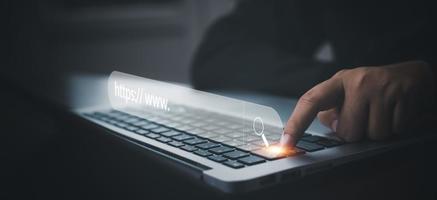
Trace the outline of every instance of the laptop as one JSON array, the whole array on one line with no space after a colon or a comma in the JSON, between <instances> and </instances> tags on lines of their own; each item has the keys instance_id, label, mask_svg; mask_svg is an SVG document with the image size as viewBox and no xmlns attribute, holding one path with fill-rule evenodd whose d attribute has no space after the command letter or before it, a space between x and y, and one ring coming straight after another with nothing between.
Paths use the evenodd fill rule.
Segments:
<instances>
[{"instance_id":1,"label":"laptop","mask_svg":"<svg viewBox=\"0 0 437 200\"><path fill-rule=\"evenodd\" d=\"M311 125L294 149L284 151L277 146L282 133L283 124L288 118L297 100L264 95L250 95L243 93L220 93L226 96L203 92L184 87L114 71L108 79L108 95L111 105L98 105L74 110L75 114L88 122L103 128L107 133L140 146L146 151L166 159L171 166L210 187L225 193L245 193L287 182L299 180L311 174L321 172L352 161L361 159L404 146L423 141L425 136L412 138L398 138L384 142L365 141L357 143L344 143L316 120Z\"/></svg>"}]
</instances>

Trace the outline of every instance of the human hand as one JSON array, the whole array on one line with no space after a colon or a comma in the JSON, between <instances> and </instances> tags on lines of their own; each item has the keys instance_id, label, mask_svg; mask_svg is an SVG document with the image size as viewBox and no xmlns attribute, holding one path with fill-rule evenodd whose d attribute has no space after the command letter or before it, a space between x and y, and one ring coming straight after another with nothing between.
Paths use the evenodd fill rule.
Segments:
<instances>
[{"instance_id":1,"label":"human hand","mask_svg":"<svg viewBox=\"0 0 437 200\"><path fill-rule=\"evenodd\" d=\"M299 100L284 129L284 133L281 139L281 145L287 147L294 146L317 114L322 123L333 130L338 137L348 142L358 141L366 137L375 140L381 140L402 132L432 106L434 99L434 84L431 70L425 62L419 61L412 61L377 67L361 67L353 69L341 70L329 79L315 86L304 94Z\"/></svg>"}]
</instances>

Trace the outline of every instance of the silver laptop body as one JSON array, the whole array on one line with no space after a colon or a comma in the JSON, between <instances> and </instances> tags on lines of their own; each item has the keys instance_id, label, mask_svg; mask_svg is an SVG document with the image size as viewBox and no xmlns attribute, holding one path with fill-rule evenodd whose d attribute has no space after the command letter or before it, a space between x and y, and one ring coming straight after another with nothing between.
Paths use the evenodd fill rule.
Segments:
<instances>
[{"instance_id":1,"label":"silver laptop body","mask_svg":"<svg viewBox=\"0 0 437 200\"><path fill-rule=\"evenodd\" d=\"M99 105L91 107L75 109L74 113L82 119L104 129L109 134L143 148L145 152L159 156L169 165L173 166L175 170L179 170L196 180L225 193L244 193L275 185L280 183L298 180L310 174L319 172L356 160L362 159L403 146L422 141L423 138L396 139L386 142L375 142L343 143L331 133L316 120L311 125L307 131L306 138L300 152L290 156L273 158L254 153L263 147L262 139L255 140L250 143L238 143L238 134L224 130L232 130L232 122L240 120L222 115L217 115L206 108L191 108L186 106L180 109L174 109L178 116L173 116L168 113L164 116L151 112L141 116L137 116L114 110L108 105ZM220 94L272 107L277 111L283 121L287 120L297 100L251 93L231 92L217 92ZM231 153L227 151L220 152L220 146L225 146L242 153ZM273 137L266 135L271 141L278 141L280 133L276 133ZM220 144L210 148L205 144L210 142ZM197 141L192 138L184 139L183 134L194 137ZM211 134L214 130L221 131L221 134ZM316 145L304 146L309 142ZM152 130L167 131L157 133ZM226 162L216 158L226 158ZM246 134L245 141L250 141ZM216 128L211 130L211 124ZM159 127L147 126L151 124ZM231 141L224 141L229 137ZM247 157L252 155L254 159ZM304 149L309 147L310 151Z\"/></svg>"}]
</instances>

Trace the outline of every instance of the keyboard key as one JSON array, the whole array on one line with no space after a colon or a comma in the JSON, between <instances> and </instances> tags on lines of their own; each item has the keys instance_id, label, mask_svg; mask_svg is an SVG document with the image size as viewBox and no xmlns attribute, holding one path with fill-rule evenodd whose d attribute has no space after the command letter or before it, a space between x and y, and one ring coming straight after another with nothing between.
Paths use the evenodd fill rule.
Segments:
<instances>
[{"instance_id":1,"label":"keyboard key","mask_svg":"<svg viewBox=\"0 0 437 200\"><path fill-rule=\"evenodd\" d=\"M266 161L262 158L257 156L252 155L238 159L238 161L243 163L247 165L253 165L265 162Z\"/></svg>"},{"instance_id":2,"label":"keyboard key","mask_svg":"<svg viewBox=\"0 0 437 200\"><path fill-rule=\"evenodd\" d=\"M245 143L238 140L229 140L231 141L222 142L225 144L231 146L236 146L234 147L244 145Z\"/></svg>"},{"instance_id":3,"label":"keyboard key","mask_svg":"<svg viewBox=\"0 0 437 200\"><path fill-rule=\"evenodd\" d=\"M195 151L198 149L194 147L189 145L185 145L180 148L182 149L190 152Z\"/></svg>"},{"instance_id":4,"label":"keyboard key","mask_svg":"<svg viewBox=\"0 0 437 200\"><path fill-rule=\"evenodd\" d=\"M124 115L115 117L113 118L119 121L123 121L129 118L129 116L127 115Z\"/></svg>"},{"instance_id":5,"label":"keyboard key","mask_svg":"<svg viewBox=\"0 0 437 200\"><path fill-rule=\"evenodd\" d=\"M246 151L252 151L257 150L263 148L257 145L249 144L245 144L247 145L238 146L238 148Z\"/></svg>"},{"instance_id":6,"label":"keyboard key","mask_svg":"<svg viewBox=\"0 0 437 200\"><path fill-rule=\"evenodd\" d=\"M166 124L170 122L169 120L163 119L159 119L154 121L157 123L162 124Z\"/></svg>"},{"instance_id":7,"label":"keyboard key","mask_svg":"<svg viewBox=\"0 0 437 200\"><path fill-rule=\"evenodd\" d=\"M227 159L222 156L218 155L214 155L210 156L207 158L216 162L223 162L227 160Z\"/></svg>"},{"instance_id":8,"label":"keyboard key","mask_svg":"<svg viewBox=\"0 0 437 200\"><path fill-rule=\"evenodd\" d=\"M219 127L211 125L207 125L209 126L205 126L201 128L204 129L208 131L210 131L218 129Z\"/></svg>"},{"instance_id":9,"label":"keyboard key","mask_svg":"<svg viewBox=\"0 0 437 200\"><path fill-rule=\"evenodd\" d=\"M214 130L213 132L217 134L221 135L233 132L229 129L221 128Z\"/></svg>"},{"instance_id":10,"label":"keyboard key","mask_svg":"<svg viewBox=\"0 0 437 200\"><path fill-rule=\"evenodd\" d=\"M239 168L243 168L244 166L244 165L238 162L231 160L229 160L222 163L230 167L238 169Z\"/></svg>"},{"instance_id":11,"label":"keyboard key","mask_svg":"<svg viewBox=\"0 0 437 200\"><path fill-rule=\"evenodd\" d=\"M312 136L312 135L308 133L303 133L305 134L301 137L307 137Z\"/></svg>"},{"instance_id":12,"label":"keyboard key","mask_svg":"<svg viewBox=\"0 0 437 200\"><path fill-rule=\"evenodd\" d=\"M110 120L106 122L110 123L108 124L112 124L114 125L119 122L115 120Z\"/></svg>"},{"instance_id":13,"label":"keyboard key","mask_svg":"<svg viewBox=\"0 0 437 200\"><path fill-rule=\"evenodd\" d=\"M176 126L180 126L180 124L175 122L170 122L172 123L164 124L168 127L175 128Z\"/></svg>"},{"instance_id":14,"label":"keyboard key","mask_svg":"<svg viewBox=\"0 0 437 200\"><path fill-rule=\"evenodd\" d=\"M92 118L98 119L100 116L98 112L93 112L95 113L87 113L83 114L85 115Z\"/></svg>"},{"instance_id":15,"label":"keyboard key","mask_svg":"<svg viewBox=\"0 0 437 200\"><path fill-rule=\"evenodd\" d=\"M131 131L135 131L139 129L138 127L132 126L128 126L124 127L125 129Z\"/></svg>"},{"instance_id":16,"label":"keyboard key","mask_svg":"<svg viewBox=\"0 0 437 200\"><path fill-rule=\"evenodd\" d=\"M207 132L206 131L202 129L196 128L197 129L193 129L189 131L191 134L200 135L203 133Z\"/></svg>"},{"instance_id":17,"label":"keyboard key","mask_svg":"<svg viewBox=\"0 0 437 200\"><path fill-rule=\"evenodd\" d=\"M161 118L155 115L150 115L147 119L151 121L155 121L153 122L158 121L161 119Z\"/></svg>"},{"instance_id":18,"label":"keyboard key","mask_svg":"<svg viewBox=\"0 0 437 200\"><path fill-rule=\"evenodd\" d=\"M206 142L208 143L204 143L196 145L196 147L197 147L201 149L205 150L216 147L220 146L219 144L211 142Z\"/></svg>"},{"instance_id":19,"label":"keyboard key","mask_svg":"<svg viewBox=\"0 0 437 200\"><path fill-rule=\"evenodd\" d=\"M341 144L342 144L342 142L330 139L324 139L317 142L317 143L325 147L329 147L327 148L337 146Z\"/></svg>"},{"instance_id":20,"label":"keyboard key","mask_svg":"<svg viewBox=\"0 0 437 200\"><path fill-rule=\"evenodd\" d=\"M290 149L281 149L277 150L272 148L282 148L280 147L275 146L271 146L268 148L264 148L251 152L258 155L262 157L270 160L277 159L290 156L294 156L305 153L305 152L296 148Z\"/></svg>"},{"instance_id":21,"label":"keyboard key","mask_svg":"<svg viewBox=\"0 0 437 200\"><path fill-rule=\"evenodd\" d=\"M170 119L174 121L180 122L183 118L182 116L171 116ZM180 124L179 122L178 124Z\"/></svg>"},{"instance_id":22,"label":"keyboard key","mask_svg":"<svg viewBox=\"0 0 437 200\"><path fill-rule=\"evenodd\" d=\"M86 115L93 118L98 119L100 119L102 117L106 117L113 118L117 117L116 115L112 116L109 112L109 115L108 113L98 112L94 112L92 113L85 113L85 115Z\"/></svg>"},{"instance_id":23,"label":"keyboard key","mask_svg":"<svg viewBox=\"0 0 437 200\"><path fill-rule=\"evenodd\" d=\"M316 142L317 142L323 139L324 138L319 136L313 135L312 136L304 137L301 138L301 140L313 143Z\"/></svg>"},{"instance_id":24,"label":"keyboard key","mask_svg":"<svg viewBox=\"0 0 437 200\"><path fill-rule=\"evenodd\" d=\"M195 139L184 140L184 143L191 145L195 145L207 142L207 140L205 140L198 138L193 138Z\"/></svg>"},{"instance_id":25,"label":"keyboard key","mask_svg":"<svg viewBox=\"0 0 437 200\"><path fill-rule=\"evenodd\" d=\"M239 138L245 136L245 134L240 132L233 132L225 135L232 138Z\"/></svg>"},{"instance_id":26,"label":"keyboard key","mask_svg":"<svg viewBox=\"0 0 437 200\"><path fill-rule=\"evenodd\" d=\"M144 135L150 133L148 130L139 129L138 128L135 132L141 135Z\"/></svg>"},{"instance_id":27,"label":"keyboard key","mask_svg":"<svg viewBox=\"0 0 437 200\"><path fill-rule=\"evenodd\" d=\"M175 127L176 129L187 132L188 131L192 130L193 128L193 127L186 125L181 125L183 126L179 126Z\"/></svg>"},{"instance_id":28,"label":"keyboard key","mask_svg":"<svg viewBox=\"0 0 437 200\"><path fill-rule=\"evenodd\" d=\"M300 141L296 144L296 148L297 147L306 151L311 152L317 151L325 148L321 145L313 143L311 143L304 141Z\"/></svg>"},{"instance_id":29,"label":"keyboard key","mask_svg":"<svg viewBox=\"0 0 437 200\"><path fill-rule=\"evenodd\" d=\"M141 126L142 129L149 130L156 128L160 127L159 126L155 124L151 123L143 126Z\"/></svg>"},{"instance_id":30,"label":"keyboard key","mask_svg":"<svg viewBox=\"0 0 437 200\"><path fill-rule=\"evenodd\" d=\"M210 152L203 150L197 150L193 152L198 155L199 155L204 157L212 155Z\"/></svg>"},{"instance_id":31,"label":"keyboard key","mask_svg":"<svg viewBox=\"0 0 437 200\"><path fill-rule=\"evenodd\" d=\"M224 136L220 136L216 137L210 139L216 142L222 143L223 142L231 140L231 138Z\"/></svg>"},{"instance_id":32,"label":"keyboard key","mask_svg":"<svg viewBox=\"0 0 437 200\"><path fill-rule=\"evenodd\" d=\"M172 141L168 143L170 145L175 147L179 147L185 145L181 142L176 141Z\"/></svg>"},{"instance_id":33,"label":"keyboard key","mask_svg":"<svg viewBox=\"0 0 437 200\"><path fill-rule=\"evenodd\" d=\"M216 122L215 123L215 124L220 126L227 127L229 124L230 126L230 123L225 121L218 121Z\"/></svg>"},{"instance_id":34,"label":"keyboard key","mask_svg":"<svg viewBox=\"0 0 437 200\"><path fill-rule=\"evenodd\" d=\"M126 115L120 112L114 111L104 111L102 112L96 112L92 113L92 115L105 116L112 118L114 118L114 119L121 116L122 116Z\"/></svg>"},{"instance_id":35,"label":"keyboard key","mask_svg":"<svg viewBox=\"0 0 437 200\"><path fill-rule=\"evenodd\" d=\"M171 137L175 140L180 141L191 139L195 137L192 136L187 134L182 134L180 135L175 136Z\"/></svg>"},{"instance_id":36,"label":"keyboard key","mask_svg":"<svg viewBox=\"0 0 437 200\"><path fill-rule=\"evenodd\" d=\"M228 152L234 150L234 148L232 148L225 146L219 146L221 147L217 147L210 149L209 150L209 151L215 154L220 154Z\"/></svg>"},{"instance_id":37,"label":"keyboard key","mask_svg":"<svg viewBox=\"0 0 437 200\"><path fill-rule=\"evenodd\" d=\"M196 121L192 119L184 119L179 122L186 124L190 124Z\"/></svg>"},{"instance_id":38,"label":"keyboard key","mask_svg":"<svg viewBox=\"0 0 437 200\"><path fill-rule=\"evenodd\" d=\"M260 137L258 136L246 135L237 139L243 142L247 142L245 143L256 141L260 139Z\"/></svg>"},{"instance_id":39,"label":"keyboard key","mask_svg":"<svg viewBox=\"0 0 437 200\"><path fill-rule=\"evenodd\" d=\"M149 122L145 120L141 120L134 123L130 123L134 126L138 126L139 127L149 124Z\"/></svg>"},{"instance_id":40,"label":"keyboard key","mask_svg":"<svg viewBox=\"0 0 437 200\"><path fill-rule=\"evenodd\" d=\"M240 129L244 127L244 125L240 124L232 124L228 126L228 128L233 129Z\"/></svg>"},{"instance_id":41,"label":"keyboard key","mask_svg":"<svg viewBox=\"0 0 437 200\"><path fill-rule=\"evenodd\" d=\"M111 119L107 117L100 117L100 120L106 122L110 121Z\"/></svg>"},{"instance_id":42,"label":"keyboard key","mask_svg":"<svg viewBox=\"0 0 437 200\"><path fill-rule=\"evenodd\" d=\"M193 123L192 126L198 127L202 127L207 125L207 123L203 122L195 122L197 123Z\"/></svg>"},{"instance_id":43,"label":"keyboard key","mask_svg":"<svg viewBox=\"0 0 437 200\"><path fill-rule=\"evenodd\" d=\"M160 127L158 128L152 129L151 131L155 133L159 133L160 134L171 130L165 127Z\"/></svg>"},{"instance_id":44,"label":"keyboard key","mask_svg":"<svg viewBox=\"0 0 437 200\"><path fill-rule=\"evenodd\" d=\"M129 126L129 124L123 122L119 122L115 124L114 125L121 128L123 128Z\"/></svg>"},{"instance_id":45,"label":"keyboard key","mask_svg":"<svg viewBox=\"0 0 437 200\"><path fill-rule=\"evenodd\" d=\"M124 113L114 110L112 110L110 111L109 112L104 114L99 112L95 112L94 114L97 114L106 115L114 118L115 117L126 115Z\"/></svg>"},{"instance_id":46,"label":"keyboard key","mask_svg":"<svg viewBox=\"0 0 437 200\"><path fill-rule=\"evenodd\" d=\"M215 123L216 120L213 118L210 118L203 120L208 123Z\"/></svg>"},{"instance_id":47,"label":"keyboard key","mask_svg":"<svg viewBox=\"0 0 437 200\"><path fill-rule=\"evenodd\" d=\"M154 139L160 137L160 135L158 134L152 133L148 133L150 134L146 134L146 137L153 138Z\"/></svg>"},{"instance_id":48,"label":"keyboard key","mask_svg":"<svg viewBox=\"0 0 437 200\"><path fill-rule=\"evenodd\" d=\"M272 140L276 141L280 140L280 139L282 135L283 134L278 134L268 133L270 134L266 134L266 138L270 140L268 141Z\"/></svg>"},{"instance_id":49,"label":"keyboard key","mask_svg":"<svg viewBox=\"0 0 437 200\"><path fill-rule=\"evenodd\" d=\"M124 122L131 124L137 122L141 120L140 118L136 117L133 117L126 119Z\"/></svg>"},{"instance_id":50,"label":"keyboard key","mask_svg":"<svg viewBox=\"0 0 437 200\"><path fill-rule=\"evenodd\" d=\"M266 146L263 140L260 140L251 142L253 144L261 147L265 147ZM280 141L268 141L269 143L269 145L273 145L278 143Z\"/></svg>"},{"instance_id":51,"label":"keyboard key","mask_svg":"<svg viewBox=\"0 0 437 200\"><path fill-rule=\"evenodd\" d=\"M182 134L182 133L177 131L171 130L170 131L161 133L161 135L162 135L166 137L171 137Z\"/></svg>"},{"instance_id":52,"label":"keyboard key","mask_svg":"<svg viewBox=\"0 0 437 200\"><path fill-rule=\"evenodd\" d=\"M231 159L236 159L250 155L249 153L237 150L223 154L223 156Z\"/></svg>"},{"instance_id":53,"label":"keyboard key","mask_svg":"<svg viewBox=\"0 0 437 200\"><path fill-rule=\"evenodd\" d=\"M157 139L157 140L164 143L169 143L167 142L173 141L169 138L165 137L160 137L158 138Z\"/></svg>"},{"instance_id":54,"label":"keyboard key","mask_svg":"<svg viewBox=\"0 0 437 200\"><path fill-rule=\"evenodd\" d=\"M209 139L212 138L219 136L218 135L211 132L205 132L197 135L199 135L201 137Z\"/></svg>"}]
</instances>

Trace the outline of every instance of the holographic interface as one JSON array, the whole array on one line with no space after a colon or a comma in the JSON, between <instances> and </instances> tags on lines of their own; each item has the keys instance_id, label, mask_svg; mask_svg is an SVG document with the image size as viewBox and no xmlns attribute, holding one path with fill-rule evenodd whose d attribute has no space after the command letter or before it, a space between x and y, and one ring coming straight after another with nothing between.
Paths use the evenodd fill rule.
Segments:
<instances>
[{"instance_id":1,"label":"holographic interface","mask_svg":"<svg viewBox=\"0 0 437 200\"><path fill-rule=\"evenodd\" d=\"M110 76L108 80L108 93L111 105L114 109L144 118L152 121L156 121L168 127L190 132L204 138L212 138L216 141L250 151L265 151L262 149L273 147L278 143L282 133L283 125L278 113L270 107L196 90L190 88L168 83L140 77L115 71Z\"/></svg>"}]
</instances>

